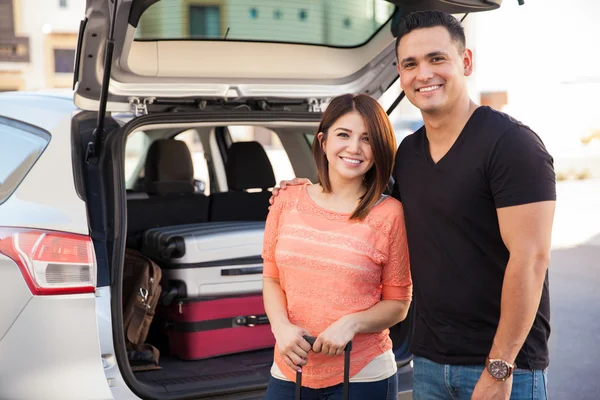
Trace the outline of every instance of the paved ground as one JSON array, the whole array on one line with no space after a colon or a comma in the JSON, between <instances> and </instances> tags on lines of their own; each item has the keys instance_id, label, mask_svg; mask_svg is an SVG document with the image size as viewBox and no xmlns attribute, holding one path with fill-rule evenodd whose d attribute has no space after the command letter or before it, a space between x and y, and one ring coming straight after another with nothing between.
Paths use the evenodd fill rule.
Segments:
<instances>
[{"instance_id":1,"label":"paved ground","mask_svg":"<svg viewBox=\"0 0 600 400\"><path fill-rule=\"evenodd\" d=\"M551 321L553 329L550 341L551 363L549 370L549 399L554 400L600 400L600 179L587 181L563 182L558 184L558 199L553 238L553 249L550 270L551 304Z\"/></svg>"}]
</instances>

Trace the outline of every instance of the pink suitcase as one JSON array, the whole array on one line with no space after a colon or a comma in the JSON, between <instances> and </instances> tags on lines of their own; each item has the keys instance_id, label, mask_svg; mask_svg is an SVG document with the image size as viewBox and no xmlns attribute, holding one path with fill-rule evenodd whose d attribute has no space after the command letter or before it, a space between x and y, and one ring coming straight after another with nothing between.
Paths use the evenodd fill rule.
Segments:
<instances>
[{"instance_id":1,"label":"pink suitcase","mask_svg":"<svg viewBox=\"0 0 600 400\"><path fill-rule=\"evenodd\" d=\"M261 294L211 299L194 298L172 303L166 311L166 317L169 322L167 332L171 354L181 359L188 360L195 360L235 353L270 348L276 344L265 311Z\"/></svg>"}]
</instances>

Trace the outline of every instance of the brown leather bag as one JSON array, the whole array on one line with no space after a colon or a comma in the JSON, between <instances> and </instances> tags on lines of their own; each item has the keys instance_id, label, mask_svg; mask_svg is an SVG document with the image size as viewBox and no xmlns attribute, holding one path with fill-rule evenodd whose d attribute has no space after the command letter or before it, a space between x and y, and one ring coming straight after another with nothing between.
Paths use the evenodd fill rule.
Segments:
<instances>
[{"instance_id":1,"label":"brown leather bag","mask_svg":"<svg viewBox=\"0 0 600 400\"><path fill-rule=\"evenodd\" d=\"M162 290L160 284L162 276L162 271L151 259L132 249L126 249L124 268L123 291L123 306L124 330L129 358L134 370L158 369L159 350L150 345L145 343ZM144 360L152 362L148 365L144 365Z\"/></svg>"}]
</instances>

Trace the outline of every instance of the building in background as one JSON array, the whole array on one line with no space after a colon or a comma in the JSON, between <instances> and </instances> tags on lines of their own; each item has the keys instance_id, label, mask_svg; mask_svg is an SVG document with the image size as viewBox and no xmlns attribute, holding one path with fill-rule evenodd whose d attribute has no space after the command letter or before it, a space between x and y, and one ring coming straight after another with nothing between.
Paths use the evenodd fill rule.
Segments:
<instances>
[{"instance_id":1,"label":"building in background","mask_svg":"<svg viewBox=\"0 0 600 400\"><path fill-rule=\"evenodd\" d=\"M13 0L0 0L0 91L20 90L24 88L24 81L22 71L29 66L30 59L30 48L29 37L23 34L20 23L20 9L14 7Z\"/></svg>"},{"instance_id":2,"label":"building in background","mask_svg":"<svg viewBox=\"0 0 600 400\"><path fill-rule=\"evenodd\" d=\"M600 29L594 18L600 13L600 4L595 0L573 0L567 4L563 0L525 1L525 6L518 6L516 1L506 0L498 11L470 14L464 22L467 35L467 46L474 50L475 72L468 80L469 90L474 101L509 113L528 124L540 135L555 158L559 176L580 178L600 175L600 115L597 111L600 104L596 94L600 83L600 53L589 50L597 47ZM224 38L231 40L273 40L273 32L278 32L276 39L281 41L341 46L356 46L366 41L391 14L394 5L382 0L327 0L299 2L292 0L161 0L151 6L143 16L136 32L136 39L169 38L173 39ZM71 88L73 79L74 60L79 24L85 13L85 0L0 0L0 91ZM402 101L391 117L403 138L420 118L420 113L407 101ZM387 107L398 94L399 86L396 82L381 101ZM251 136L267 145L271 144L272 134L257 131Z\"/></svg>"},{"instance_id":3,"label":"building in background","mask_svg":"<svg viewBox=\"0 0 600 400\"><path fill-rule=\"evenodd\" d=\"M75 55L79 25L85 11L85 0L0 0L0 90L35 90L53 88L72 88Z\"/></svg>"},{"instance_id":4,"label":"building in background","mask_svg":"<svg viewBox=\"0 0 600 400\"><path fill-rule=\"evenodd\" d=\"M162 0L149 8L143 15L136 33L136 38L189 38L210 39L227 38L231 40L267 40L340 46L356 46L368 40L379 27L389 19L394 9L394 4L381 0L345 0L341 2L333 0L310 1L278 0Z\"/></svg>"}]
</instances>

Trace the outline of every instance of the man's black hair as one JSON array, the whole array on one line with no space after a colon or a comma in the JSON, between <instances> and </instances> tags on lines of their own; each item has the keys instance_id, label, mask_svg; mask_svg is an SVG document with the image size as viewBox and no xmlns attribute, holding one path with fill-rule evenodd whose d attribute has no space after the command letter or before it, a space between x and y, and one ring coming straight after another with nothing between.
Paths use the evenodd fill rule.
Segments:
<instances>
[{"instance_id":1,"label":"man's black hair","mask_svg":"<svg viewBox=\"0 0 600 400\"><path fill-rule=\"evenodd\" d=\"M466 42L464 30L461 24L453 15L439 11L431 11L419 11L410 13L403 16L398 20L395 31L397 35L396 42L396 55L398 58L398 48L401 38L405 35L417 29L428 28L440 26L444 27L449 33L452 40L460 45L459 50L463 50L466 46Z\"/></svg>"}]
</instances>

